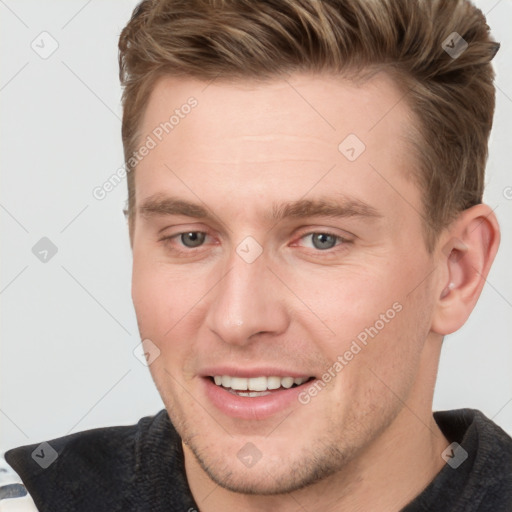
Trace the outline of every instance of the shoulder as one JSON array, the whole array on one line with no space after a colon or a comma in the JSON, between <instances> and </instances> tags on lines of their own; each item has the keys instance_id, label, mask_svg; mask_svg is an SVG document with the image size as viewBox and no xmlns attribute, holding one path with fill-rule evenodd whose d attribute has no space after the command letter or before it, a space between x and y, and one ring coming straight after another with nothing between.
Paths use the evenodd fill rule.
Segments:
<instances>
[{"instance_id":1,"label":"shoulder","mask_svg":"<svg viewBox=\"0 0 512 512\"><path fill-rule=\"evenodd\" d=\"M142 418L136 424L125 426L118 426L90 429L39 443L17 447L6 452L5 459L19 476L40 510L50 510L52 506L66 500L68 504L72 501L74 510L90 510L96 507L91 490L104 497L104 510L114 510L114 502L123 498L118 494L119 490L129 488L135 480L143 450L142 448L152 436L157 437L162 430L171 428L167 413L164 409L155 415Z\"/></svg>"},{"instance_id":2,"label":"shoulder","mask_svg":"<svg viewBox=\"0 0 512 512\"><path fill-rule=\"evenodd\" d=\"M471 409L452 410L434 414L447 438L458 441L469 452L467 462L469 466L464 495L467 499L467 509L494 512L512 510L512 438L499 426L480 411ZM463 434L462 439L456 439L459 434Z\"/></svg>"},{"instance_id":3,"label":"shoulder","mask_svg":"<svg viewBox=\"0 0 512 512\"><path fill-rule=\"evenodd\" d=\"M472 409L461 409L457 410L436 412L434 416L441 429L447 438L462 442L474 441L480 461L489 467L499 465L509 470L507 477L512 479L512 438L498 425L478 410Z\"/></svg>"},{"instance_id":4,"label":"shoulder","mask_svg":"<svg viewBox=\"0 0 512 512\"><path fill-rule=\"evenodd\" d=\"M134 425L105 427L86 430L39 443L21 446L8 450L5 454L5 460L18 472L29 468L32 472L41 473L51 467L65 467L69 461L74 467L78 464L101 472L117 460L136 457L137 446L144 438L153 436L167 426L172 429L165 409L154 415L142 418Z\"/></svg>"},{"instance_id":5,"label":"shoulder","mask_svg":"<svg viewBox=\"0 0 512 512\"><path fill-rule=\"evenodd\" d=\"M0 458L0 512L37 512L37 507L22 482L20 478L6 462L1 456Z\"/></svg>"},{"instance_id":6,"label":"shoulder","mask_svg":"<svg viewBox=\"0 0 512 512\"><path fill-rule=\"evenodd\" d=\"M487 502L506 503L507 511L512 509L512 438L499 426L479 411L475 411L474 424L478 432L479 446L478 450L479 456L478 462L475 466L474 484L482 487L481 492ZM493 508L494 512L497 512L498 508Z\"/></svg>"}]
</instances>

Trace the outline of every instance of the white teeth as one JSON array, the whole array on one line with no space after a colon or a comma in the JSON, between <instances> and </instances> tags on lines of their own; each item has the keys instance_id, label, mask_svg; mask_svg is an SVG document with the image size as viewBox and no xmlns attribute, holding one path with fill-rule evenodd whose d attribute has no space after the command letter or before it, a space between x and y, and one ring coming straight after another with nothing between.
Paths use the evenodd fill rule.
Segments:
<instances>
[{"instance_id":1,"label":"white teeth","mask_svg":"<svg viewBox=\"0 0 512 512\"><path fill-rule=\"evenodd\" d=\"M248 379L244 378L235 377L231 377L230 387L233 389L240 390L247 390L248 388ZM249 388L249 389L253 390L260 391L260 389L257 389L253 387Z\"/></svg>"},{"instance_id":2,"label":"white teeth","mask_svg":"<svg viewBox=\"0 0 512 512\"><path fill-rule=\"evenodd\" d=\"M281 385L285 388L291 388L294 383L294 378L292 377L285 377L281 379Z\"/></svg>"},{"instance_id":3,"label":"white teeth","mask_svg":"<svg viewBox=\"0 0 512 512\"><path fill-rule=\"evenodd\" d=\"M271 390L280 388L281 386L281 379L278 377L273 376L271 377L267 377L267 389Z\"/></svg>"},{"instance_id":4,"label":"white teeth","mask_svg":"<svg viewBox=\"0 0 512 512\"><path fill-rule=\"evenodd\" d=\"M239 380L246 380L249 390L256 391L263 391L267 390L267 377L255 377L257 378L241 379ZM235 385L236 378L231 378L231 389L238 389Z\"/></svg>"},{"instance_id":5,"label":"white teeth","mask_svg":"<svg viewBox=\"0 0 512 512\"><path fill-rule=\"evenodd\" d=\"M264 376L251 378L234 377L226 375L221 376L213 376L216 385L239 391L249 391L261 392L278 389L282 387L287 389L292 387L293 384L300 385L307 381L308 377L300 378L271 376L269 377ZM257 393L244 393L243 396L261 396Z\"/></svg>"}]
</instances>

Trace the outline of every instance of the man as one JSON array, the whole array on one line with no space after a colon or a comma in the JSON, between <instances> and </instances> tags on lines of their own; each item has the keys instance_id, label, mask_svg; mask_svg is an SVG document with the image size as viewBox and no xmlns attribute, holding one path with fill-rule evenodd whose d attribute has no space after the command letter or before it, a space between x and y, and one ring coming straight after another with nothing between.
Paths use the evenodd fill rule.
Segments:
<instances>
[{"instance_id":1,"label":"man","mask_svg":"<svg viewBox=\"0 0 512 512\"><path fill-rule=\"evenodd\" d=\"M482 200L487 144L494 111L493 71L490 63L497 50L480 11L467 0L303 0L141 1L120 38L120 76L124 87L122 131L128 177L128 217L133 256L132 294L145 355L166 409L131 426L95 429L48 441L58 457L44 470L31 459L37 444L7 451L6 461L18 472L39 510L267 511L505 511L512 510L512 440L481 412L469 409L432 413L432 398L443 337L464 325L478 299L499 246L497 217Z\"/></svg>"}]
</instances>

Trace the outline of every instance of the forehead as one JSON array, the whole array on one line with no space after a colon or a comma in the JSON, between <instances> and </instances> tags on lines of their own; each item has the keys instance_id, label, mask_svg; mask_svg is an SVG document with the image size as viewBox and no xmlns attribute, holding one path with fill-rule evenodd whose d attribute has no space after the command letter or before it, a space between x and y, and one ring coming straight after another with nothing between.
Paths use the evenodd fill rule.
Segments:
<instances>
[{"instance_id":1,"label":"forehead","mask_svg":"<svg viewBox=\"0 0 512 512\"><path fill-rule=\"evenodd\" d=\"M180 190L191 198L191 192L180 177L185 177L204 198L219 198L218 193L235 193L242 203L247 198L268 196L298 198L313 188L317 191L339 191L364 200L373 195L374 207L379 207L379 187L382 200L395 201L394 209L402 207L396 200L405 195L414 203L417 193L407 177L416 163L406 139L414 126L414 119L401 91L389 76L381 72L363 83L336 76L300 74L264 82L237 81L231 82L217 80L207 83L192 79L166 77L157 82L151 94L143 119L141 140L155 139L155 146L138 165L136 175L137 202L166 189Z\"/></svg>"},{"instance_id":2,"label":"forehead","mask_svg":"<svg viewBox=\"0 0 512 512\"><path fill-rule=\"evenodd\" d=\"M187 78L164 77L157 81L152 91L143 117L142 132L149 133L155 126L155 122L168 120L173 111L179 110L192 96L196 99L200 108L194 110L195 114L207 111L210 118L207 124L204 116L193 115L186 125L193 123L198 116L206 134L211 127L215 127L209 134L213 140L215 135L231 131L241 135L265 135L277 127L283 129L283 136L290 132L294 134L313 135L335 141L349 129L369 140L372 132L378 127L377 134L383 130L393 136L403 134L402 125L414 123L412 114L406 103L404 92L388 74L382 71L370 75L364 80L336 75L303 73L262 81L241 80L227 81L218 79L208 82ZM299 124L298 120L307 121Z\"/></svg>"}]
</instances>

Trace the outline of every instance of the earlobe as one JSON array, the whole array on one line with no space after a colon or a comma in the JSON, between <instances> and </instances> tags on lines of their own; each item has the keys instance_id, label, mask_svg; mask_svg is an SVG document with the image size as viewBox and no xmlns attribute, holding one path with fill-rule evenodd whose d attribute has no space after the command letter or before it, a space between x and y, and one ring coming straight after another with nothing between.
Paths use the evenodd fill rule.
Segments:
<instances>
[{"instance_id":1,"label":"earlobe","mask_svg":"<svg viewBox=\"0 0 512 512\"><path fill-rule=\"evenodd\" d=\"M500 235L498 222L493 212L487 205L479 204L462 212L459 217L450 227L439 250L438 256L439 278L437 292L439 297L435 308L431 330L437 334L446 335L456 331L465 323L476 304L486 280L499 245Z\"/></svg>"}]
</instances>

